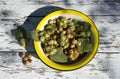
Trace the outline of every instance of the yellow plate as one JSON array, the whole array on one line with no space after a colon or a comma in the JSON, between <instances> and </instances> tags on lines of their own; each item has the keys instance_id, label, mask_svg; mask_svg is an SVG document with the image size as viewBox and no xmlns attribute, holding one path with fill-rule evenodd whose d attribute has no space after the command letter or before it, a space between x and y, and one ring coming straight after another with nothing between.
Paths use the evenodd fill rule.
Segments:
<instances>
[{"instance_id":1,"label":"yellow plate","mask_svg":"<svg viewBox=\"0 0 120 79\"><path fill-rule=\"evenodd\" d=\"M88 55L88 57L83 60L83 61L75 63L75 64L68 65L64 65L56 63L52 61L48 58L46 57L43 51L39 41L34 41L34 46L37 53L37 54L42 61L43 62L50 67L58 70L64 70L64 71L77 69L85 65L93 58L97 51L98 47L99 40L99 36L98 31L95 25L91 19L89 17L82 13L75 10L68 9L65 9L61 10L55 11L49 14L42 19L37 26L36 30L37 29L38 30L43 30L45 23L46 25L49 19L57 18L59 16L66 16L68 18L72 18L76 19L83 20L90 23L91 25L91 29L93 33L94 39L93 51Z\"/></svg>"}]
</instances>

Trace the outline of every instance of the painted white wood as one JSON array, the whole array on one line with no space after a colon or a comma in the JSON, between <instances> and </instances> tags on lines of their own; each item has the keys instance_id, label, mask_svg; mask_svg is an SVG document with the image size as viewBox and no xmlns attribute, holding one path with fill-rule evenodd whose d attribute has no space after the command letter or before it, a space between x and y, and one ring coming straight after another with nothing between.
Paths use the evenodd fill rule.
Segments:
<instances>
[{"instance_id":1,"label":"painted white wood","mask_svg":"<svg viewBox=\"0 0 120 79\"><path fill-rule=\"evenodd\" d=\"M38 4L53 4L64 5L62 4L69 5L73 5L78 4L83 5L90 4L94 5L92 4L118 4L116 3L120 2L119 0L73 0L75 1L71 0L1 0L0 3L2 5L13 5L17 4L18 5L22 3L23 4L28 4L26 5L31 4L33 5Z\"/></svg>"},{"instance_id":2,"label":"painted white wood","mask_svg":"<svg viewBox=\"0 0 120 79\"><path fill-rule=\"evenodd\" d=\"M89 16L94 22L99 31L100 40L99 49L98 47L98 52L119 52L120 44L120 27L119 29L120 21L119 23L120 19L120 16ZM0 43L0 49L1 47L0 51L25 51L24 48L21 47L18 43L18 42L11 33L11 30L17 28L15 27L19 25L23 25L23 27L27 30L28 36L29 38L30 36L30 30L33 30L37 25L37 24L39 21L41 17L28 17L30 18L26 20L25 18L21 19L2 19L0 23L1 24L0 35L1 39L0 41L1 45ZM33 51L34 50L30 48L33 47L33 44L31 43L27 45L27 49L28 47L29 51Z\"/></svg>"},{"instance_id":3,"label":"painted white wood","mask_svg":"<svg viewBox=\"0 0 120 79\"><path fill-rule=\"evenodd\" d=\"M119 29L120 23L120 0L0 0L0 78L3 79L24 79L22 78L31 79L82 79L80 78L87 79L119 79L120 77L120 62L119 64L120 58L120 27ZM18 55L19 50L20 51L27 51L19 45L18 42L11 33L11 30L15 28L19 25L23 25L23 27L30 28L29 30L33 29L37 24L36 23L52 9L48 8L40 11L43 11L34 14L30 16L29 15L38 9L40 9L46 6L56 6L67 9L74 9L82 12L89 16L94 22L97 27L99 31L100 37L100 42L97 54L95 56L90 63L89 63L85 66L79 69L72 71L64 72L66 71L58 71L50 68L44 64L37 58L35 53L33 49L33 44L30 42L27 47L27 50L31 51L33 55L32 59L33 63L29 66L24 66L22 63L21 59ZM28 36L30 37L29 33Z\"/></svg>"},{"instance_id":4,"label":"painted white wood","mask_svg":"<svg viewBox=\"0 0 120 79\"><path fill-rule=\"evenodd\" d=\"M50 4L50 5L46 5L48 6L56 6L62 8L68 9L72 9L77 10L86 14L87 15L120 15L120 6L119 4L111 5L106 4L102 5L96 5L98 4L92 5L78 5L80 4L73 5L69 6L71 5L64 5ZM33 6L34 5L30 5L18 4L18 5L16 4L14 5L0 5L0 14L1 18L12 19L18 19L23 18L30 15L30 14L38 9L40 9L44 7L47 6L43 4L40 4L42 5L37 4ZM43 10L42 13L43 13L42 15L42 16L46 15L44 13L49 12L50 8L47 8ZM37 16L40 16L41 14L37 14Z\"/></svg>"},{"instance_id":5,"label":"painted white wood","mask_svg":"<svg viewBox=\"0 0 120 79\"><path fill-rule=\"evenodd\" d=\"M82 78L87 79L102 79L100 78L105 79L119 79L120 77L120 71L119 64L120 66L119 60L120 60L119 58L120 54L103 54L97 53L94 59L89 63L85 66L79 69L72 71L58 71L50 68L44 64L38 59L33 57L32 60L33 58L33 63L29 66L25 66L21 63L21 59L19 58L17 54L10 53L4 54L0 53L0 59L3 61L0 61L0 70L1 74L0 75L2 79L18 79L25 78L29 79L33 78L38 79L62 79L60 78L65 79L78 79Z\"/></svg>"}]
</instances>

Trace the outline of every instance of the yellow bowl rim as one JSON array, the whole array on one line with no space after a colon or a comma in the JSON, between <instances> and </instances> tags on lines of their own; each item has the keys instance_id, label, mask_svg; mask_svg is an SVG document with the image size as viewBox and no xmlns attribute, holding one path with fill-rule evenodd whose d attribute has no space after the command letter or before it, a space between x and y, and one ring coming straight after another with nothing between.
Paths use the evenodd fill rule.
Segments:
<instances>
[{"instance_id":1,"label":"yellow bowl rim","mask_svg":"<svg viewBox=\"0 0 120 79\"><path fill-rule=\"evenodd\" d=\"M36 30L40 30L41 29L43 24L45 23L43 22L52 16L56 15L57 14L58 15L63 13L63 12L76 15L81 18L82 16L82 20L83 19L91 24L91 28L93 32L94 36L94 41L95 39L94 45L93 52L91 52L91 54L83 61L82 62L71 65L64 65L58 64L52 61L47 58L42 54L41 55L40 44L38 41L34 41L34 47L38 56L39 56L40 60L48 66L54 69L59 70L65 71L74 70L82 67L91 61L95 55L97 51L99 44L99 34L97 29L93 21L86 15L81 12L71 9L60 9L62 10L58 10L54 11L43 18L39 23L36 28Z\"/></svg>"}]
</instances>

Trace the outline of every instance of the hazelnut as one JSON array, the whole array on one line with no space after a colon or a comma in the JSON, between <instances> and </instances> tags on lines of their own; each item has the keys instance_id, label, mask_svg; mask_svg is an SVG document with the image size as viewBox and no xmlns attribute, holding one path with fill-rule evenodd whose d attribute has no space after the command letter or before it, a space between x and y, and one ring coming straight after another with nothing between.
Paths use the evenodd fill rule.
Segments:
<instances>
[{"instance_id":1,"label":"hazelnut","mask_svg":"<svg viewBox=\"0 0 120 79\"><path fill-rule=\"evenodd\" d=\"M59 34L61 32L58 30L56 30L57 34Z\"/></svg>"},{"instance_id":2,"label":"hazelnut","mask_svg":"<svg viewBox=\"0 0 120 79\"><path fill-rule=\"evenodd\" d=\"M53 36L54 41L57 37L56 35L53 35Z\"/></svg>"},{"instance_id":3,"label":"hazelnut","mask_svg":"<svg viewBox=\"0 0 120 79\"><path fill-rule=\"evenodd\" d=\"M78 58L79 57L79 53L77 49L75 48L70 50L69 51L69 55L70 53L69 58L71 61L72 61Z\"/></svg>"},{"instance_id":4,"label":"hazelnut","mask_svg":"<svg viewBox=\"0 0 120 79\"><path fill-rule=\"evenodd\" d=\"M68 39L69 38L73 38L73 36L70 32L69 34L67 34Z\"/></svg>"},{"instance_id":5,"label":"hazelnut","mask_svg":"<svg viewBox=\"0 0 120 79\"><path fill-rule=\"evenodd\" d=\"M29 65L29 61L25 60L24 62L23 60L23 64L27 66Z\"/></svg>"},{"instance_id":6,"label":"hazelnut","mask_svg":"<svg viewBox=\"0 0 120 79\"><path fill-rule=\"evenodd\" d=\"M48 22L49 24L53 24L54 22L54 21L50 19Z\"/></svg>"},{"instance_id":7,"label":"hazelnut","mask_svg":"<svg viewBox=\"0 0 120 79\"><path fill-rule=\"evenodd\" d=\"M45 53L46 56L49 56L49 53Z\"/></svg>"},{"instance_id":8,"label":"hazelnut","mask_svg":"<svg viewBox=\"0 0 120 79\"><path fill-rule=\"evenodd\" d=\"M54 25L56 22L55 18L53 21Z\"/></svg>"},{"instance_id":9,"label":"hazelnut","mask_svg":"<svg viewBox=\"0 0 120 79\"><path fill-rule=\"evenodd\" d=\"M25 56L25 54L21 53L19 53L19 56L22 58L26 57Z\"/></svg>"},{"instance_id":10,"label":"hazelnut","mask_svg":"<svg viewBox=\"0 0 120 79\"><path fill-rule=\"evenodd\" d=\"M71 46L70 44L70 48L74 48L75 46L73 43Z\"/></svg>"},{"instance_id":11,"label":"hazelnut","mask_svg":"<svg viewBox=\"0 0 120 79\"><path fill-rule=\"evenodd\" d=\"M27 61L29 58L28 57L24 57L23 60L23 61Z\"/></svg>"},{"instance_id":12,"label":"hazelnut","mask_svg":"<svg viewBox=\"0 0 120 79\"><path fill-rule=\"evenodd\" d=\"M32 59L28 59L29 63L32 63Z\"/></svg>"},{"instance_id":13,"label":"hazelnut","mask_svg":"<svg viewBox=\"0 0 120 79\"><path fill-rule=\"evenodd\" d=\"M72 42L72 44L77 44L78 43L77 40L73 39Z\"/></svg>"},{"instance_id":14,"label":"hazelnut","mask_svg":"<svg viewBox=\"0 0 120 79\"><path fill-rule=\"evenodd\" d=\"M64 30L63 29L62 27L59 27L59 30L60 32Z\"/></svg>"},{"instance_id":15,"label":"hazelnut","mask_svg":"<svg viewBox=\"0 0 120 79\"><path fill-rule=\"evenodd\" d=\"M64 30L63 29L62 34L66 34L66 31Z\"/></svg>"},{"instance_id":16,"label":"hazelnut","mask_svg":"<svg viewBox=\"0 0 120 79\"><path fill-rule=\"evenodd\" d=\"M66 49L64 52L64 54L66 54L67 56L68 53Z\"/></svg>"},{"instance_id":17,"label":"hazelnut","mask_svg":"<svg viewBox=\"0 0 120 79\"><path fill-rule=\"evenodd\" d=\"M68 28L67 31L68 34L72 32L70 28Z\"/></svg>"},{"instance_id":18,"label":"hazelnut","mask_svg":"<svg viewBox=\"0 0 120 79\"><path fill-rule=\"evenodd\" d=\"M31 54L27 54L26 57L30 59L32 56Z\"/></svg>"}]
</instances>

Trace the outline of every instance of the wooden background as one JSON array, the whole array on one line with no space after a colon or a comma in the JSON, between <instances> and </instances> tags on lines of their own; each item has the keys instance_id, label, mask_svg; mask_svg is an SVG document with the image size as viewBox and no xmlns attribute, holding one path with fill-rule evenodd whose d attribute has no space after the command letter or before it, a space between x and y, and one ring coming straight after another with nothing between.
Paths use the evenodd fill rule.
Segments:
<instances>
[{"instance_id":1,"label":"wooden background","mask_svg":"<svg viewBox=\"0 0 120 79\"><path fill-rule=\"evenodd\" d=\"M22 78L31 79L120 79L120 27L120 0L0 0L0 79L24 79ZM61 8L70 9L74 9L82 12L89 16L94 22L98 29L99 30L100 42L99 46L98 51L93 60L85 66L79 69L72 71L64 72L66 71L58 71L50 68L43 64L37 57L33 48L32 40L31 39L31 43L28 44L26 49L22 48L18 43L18 42L15 38L11 33L12 28L13 29L17 27L15 26L23 25L28 32L34 28L35 28L40 19L44 17L47 14L52 11L60 9ZM29 66L24 66L21 61L21 59L18 55L19 50L20 51L25 51L23 52L28 51L28 53L32 53L34 57L32 57L33 61L33 63ZM28 35L30 37L29 32Z\"/></svg>"}]
</instances>

